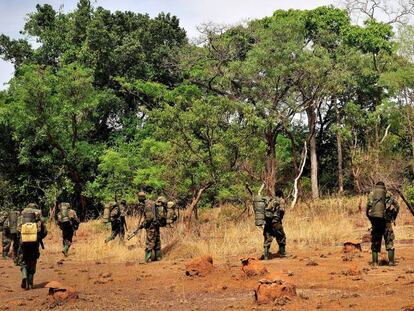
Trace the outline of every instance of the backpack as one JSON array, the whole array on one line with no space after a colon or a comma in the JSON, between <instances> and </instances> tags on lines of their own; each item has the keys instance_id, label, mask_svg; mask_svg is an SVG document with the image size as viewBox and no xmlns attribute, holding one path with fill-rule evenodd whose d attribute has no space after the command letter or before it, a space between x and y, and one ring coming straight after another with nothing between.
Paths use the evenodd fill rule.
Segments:
<instances>
[{"instance_id":1,"label":"backpack","mask_svg":"<svg viewBox=\"0 0 414 311\"><path fill-rule=\"evenodd\" d=\"M372 204L367 214L371 217L383 218L384 216L385 209L386 205L385 203L386 199L386 192L385 188L381 187L376 187L371 194L371 198Z\"/></svg>"},{"instance_id":2,"label":"backpack","mask_svg":"<svg viewBox=\"0 0 414 311\"><path fill-rule=\"evenodd\" d=\"M399 205L397 204L392 204L394 199L390 197L386 200L384 216L386 220L391 221L395 221L398 215L399 211Z\"/></svg>"},{"instance_id":3,"label":"backpack","mask_svg":"<svg viewBox=\"0 0 414 311\"><path fill-rule=\"evenodd\" d=\"M255 225L257 226L261 226L265 224L265 211L268 204L269 198L258 195L253 198L253 205L255 216Z\"/></svg>"},{"instance_id":4,"label":"backpack","mask_svg":"<svg viewBox=\"0 0 414 311\"><path fill-rule=\"evenodd\" d=\"M69 213L69 209L67 205L66 204L62 204L61 206L61 210L58 216L60 224L61 223L65 223L70 221Z\"/></svg>"},{"instance_id":5,"label":"backpack","mask_svg":"<svg viewBox=\"0 0 414 311\"><path fill-rule=\"evenodd\" d=\"M9 214L8 218L8 222L10 233L14 234L17 233L17 224L18 218L20 213L17 211L11 211Z\"/></svg>"},{"instance_id":6,"label":"backpack","mask_svg":"<svg viewBox=\"0 0 414 311\"><path fill-rule=\"evenodd\" d=\"M176 211L176 206L174 202L171 201L167 203L167 204L166 223L169 225L173 224L178 219Z\"/></svg>"},{"instance_id":7,"label":"backpack","mask_svg":"<svg viewBox=\"0 0 414 311\"><path fill-rule=\"evenodd\" d=\"M154 218L158 223L160 227L165 227L167 224L167 208L162 205L153 204L152 210L153 212Z\"/></svg>"},{"instance_id":8,"label":"backpack","mask_svg":"<svg viewBox=\"0 0 414 311\"><path fill-rule=\"evenodd\" d=\"M104 208L103 217L103 222L105 223L109 223L110 221L110 207L106 205Z\"/></svg>"},{"instance_id":9,"label":"backpack","mask_svg":"<svg viewBox=\"0 0 414 311\"><path fill-rule=\"evenodd\" d=\"M22 223L20 232L21 234L21 242L24 243L30 243L37 242L38 240L38 233L40 229L38 226L35 212L26 212L22 213Z\"/></svg>"},{"instance_id":10,"label":"backpack","mask_svg":"<svg viewBox=\"0 0 414 311\"><path fill-rule=\"evenodd\" d=\"M111 221L114 221L120 218L121 214L120 209L118 205L115 205L111 208L110 213L110 217Z\"/></svg>"}]
</instances>

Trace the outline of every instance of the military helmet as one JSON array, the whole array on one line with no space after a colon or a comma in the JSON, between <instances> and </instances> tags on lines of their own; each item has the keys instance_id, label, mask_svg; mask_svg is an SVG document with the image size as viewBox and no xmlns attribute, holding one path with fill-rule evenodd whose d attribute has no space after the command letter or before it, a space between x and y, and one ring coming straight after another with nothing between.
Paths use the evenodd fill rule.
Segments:
<instances>
[{"instance_id":1,"label":"military helmet","mask_svg":"<svg viewBox=\"0 0 414 311\"><path fill-rule=\"evenodd\" d=\"M63 202L59 204L59 208L61 211L62 207L66 207L68 209L71 207L70 204L71 203Z\"/></svg>"},{"instance_id":2,"label":"military helmet","mask_svg":"<svg viewBox=\"0 0 414 311\"><path fill-rule=\"evenodd\" d=\"M167 204L167 208L171 208L170 209L174 207L175 203L173 201L169 201Z\"/></svg>"},{"instance_id":3,"label":"military helmet","mask_svg":"<svg viewBox=\"0 0 414 311\"><path fill-rule=\"evenodd\" d=\"M124 199L122 199L120 203L124 205L126 204L126 200Z\"/></svg>"},{"instance_id":4,"label":"military helmet","mask_svg":"<svg viewBox=\"0 0 414 311\"><path fill-rule=\"evenodd\" d=\"M156 201L156 204L160 205L164 205L167 204L167 199L163 196L159 196Z\"/></svg>"},{"instance_id":5,"label":"military helmet","mask_svg":"<svg viewBox=\"0 0 414 311\"><path fill-rule=\"evenodd\" d=\"M27 208L34 209L38 209L38 205L35 203L30 203L25 207Z\"/></svg>"},{"instance_id":6,"label":"military helmet","mask_svg":"<svg viewBox=\"0 0 414 311\"><path fill-rule=\"evenodd\" d=\"M141 198L145 198L146 196L145 192L141 191L139 192L138 193L138 197Z\"/></svg>"}]
</instances>

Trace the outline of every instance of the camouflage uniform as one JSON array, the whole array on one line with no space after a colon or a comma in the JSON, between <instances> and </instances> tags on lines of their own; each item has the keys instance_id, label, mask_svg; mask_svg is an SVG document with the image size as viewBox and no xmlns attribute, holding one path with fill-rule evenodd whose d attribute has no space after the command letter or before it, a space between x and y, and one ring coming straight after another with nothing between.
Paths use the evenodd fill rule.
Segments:
<instances>
[{"instance_id":1,"label":"camouflage uniform","mask_svg":"<svg viewBox=\"0 0 414 311\"><path fill-rule=\"evenodd\" d=\"M66 257L70 247L72 243L73 237L75 233L79 226L80 222L75 211L70 208L70 203L61 203L59 207L61 209L57 215L57 223L62 232L62 240L63 248L62 252ZM64 219L62 212L62 207L67 207L68 219Z\"/></svg>"},{"instance_id":2,"label":"camouflage uniform","mask_svg":"<svg viewBox=\"0 0 414 311\"><path fill-rule=\"evenodd\" d=\"M2 230L2 255L4 259L8 259L8 251L10 248L11 240L9 235L7 231L4 227L4 224L8 217L9 212L7 211L0 211L0 226Z\"/></svg>"},{"instance_id":3,"label":"camouflage uniform","mask_svg":"<svg viewBox=\"0 0 414 311\"><path fill-rule=\"evenodd\" d=\"M111 234L105 241L106 243L112 240L113 240L119 235L121 241L124 241L126 222L125 218L126 216L126 210L123 205L119 205L116 203L110 203L111 213ZM115 214L115 209L118 209L116 213Z\"/></svg>"},{"instance_id":4,"label":"camouflage uniform","mask_svg":"<svg viewBox=\"0 0 414 311\"><path fill-rule=\"evenodd\" d=\"M387 191L384 184L380 182L375 187L373 191L369 194L366 209L366 214L370 221L372 226L371 237L371 246L373 263L374 265L378 264L378 254L381 250L382 237L384 237L386 250L388 251L389 261L390 265L394 265L395 263L394 241L395 237L391 222L394 222L399 210L399 204L389 191ZM395 216L391 216L387 211L391 210L396 211Z\"/></svg>"},{"instance_id":5,"label":"camouflage uniform","mask_svg":"<svg viewBox=\"0 0 414 311\"><path fill-rule=\"evenodd\" d=\"M18 265L21 267L22 279L21 287L27 289L33 289L33 281L34 275L36 271L36 267L37 261L40 256L39 246L41 241L47 236L47 230L44 223L41 219L41 211L38 209L36 204L30 203L22 212L19 217L18 224L18 230L20 233L25 216L34 213L36 216L36 221L38 229L37 237L37 242L24 243L20 238L20 241L18 255Z\"/></svg>"},{"instance_id":6,"label":"camouflage uniform","mask_svg":"<svg viewBox=\"0 0 414 311\"><path fill-rule=\"evenodd\" d=\"M285 200L281 197L276 196L275 198L270 201L266 207L265 214L265 224L263 233L264 239L264 259L268 259L271 245L274 237L279 245L278 255L282 257L286 256L285 250L286 240L286 236L283 228L282 221L284 216L285 210Z\"/></svg>"},{"instance_id":7,"label":"camouflage uniform","mask_svg":"<svg viewBox=\"0 0 414 311\"><path fill-rule=\"evenodd\" d=\"M6 238L7 243L3 246L3 257L7 259L7 254L8 254L12 245L13 245L13 260L16 265L17 265L17 260L18 256L17 256L19 245L19 235L17 229L17 225L18 217L20 216L20 212L15 210L14 211L10 211L8 217L4 223L3 226L3 234Z\"/></svg>"}]
</instances>

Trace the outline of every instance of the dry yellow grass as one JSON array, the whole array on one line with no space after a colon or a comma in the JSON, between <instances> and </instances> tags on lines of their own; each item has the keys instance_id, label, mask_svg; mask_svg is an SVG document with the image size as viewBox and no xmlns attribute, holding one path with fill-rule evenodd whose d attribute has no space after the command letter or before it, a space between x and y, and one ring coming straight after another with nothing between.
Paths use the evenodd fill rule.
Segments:
<instances>
[{"instance_id":1,"label":"dry yellow grass","mask_svg":"<svg viewBox=\"0 0 414 311\"><path fill-rule=\"evenodd\" d=\"M218 208L201 211L199 222L193 225L193 230L189 233L182 223L175 224L173 228L161 228L163 253L167 259L187 258L200 255L211 255L216 258L261 254L263 240L262 229L255 226L253 213L241 215L242 209L236 206L226 205ZM299 204L294 210L287 210L284 222L284 227L288 238L287 251L297 248L321 248L325 246L339 245L348 240L360 240L363 234L368 233L369 223L365 216L365 197L352 197L350 198L334 198ZM145 241L145 232L143 231L131 240L121 244L117 239L105 245L104 240L110 233L110 226L102 224L99 219L86 223L82 223L77 233L71 253L72 260L111 262L142 261L144 253ZM401 212L395 228L397 239L404 239L412 237L413 231L414 219L402 204ZM53 255L60 254L61 248L60 230L55 226L51 225L45 252ZM130 231L136 227L138 219L130 217L127 220ZM276 251L276 241L272 245L272 251Z\"/></svg>"}]
</instances>

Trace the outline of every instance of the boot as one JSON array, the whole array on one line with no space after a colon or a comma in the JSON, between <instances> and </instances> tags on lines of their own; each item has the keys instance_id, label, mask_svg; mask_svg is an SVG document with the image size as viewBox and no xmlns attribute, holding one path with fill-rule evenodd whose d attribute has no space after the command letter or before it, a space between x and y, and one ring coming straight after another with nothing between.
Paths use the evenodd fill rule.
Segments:
<instances>
[{"instance_id":1,"label":"boot","mask_svg":"<svg viewBox=\"0 0 414 311\"><path fill-rule=\"evenodd\" d=\"M269 251L270 247L264 247L263 259L265 260L269 260L270 251L269 253Z\"/></svg>"},{"instance_id":2,"label":"boot","mask_svg":"<svg viewBox=\"0 0 414 311\"><path fill-rule=\"evenodd\" d=\"M388 250L388 265L391 266L396 266L395 259L395 251L393 248L392 250Z\"/></svg>"},{"instance_id":3,"label":"boot","mask_svg":"<svg viewBox=\"0 0 414 311\"><path fill-rule=\"evenodd\" d=\"M155 252L155 256L157 261L160 261L162 258L161 250L156 250Z\"/></svg>"},{"instance_id":4,"label":"boot","mask_svg":"<svg viewBox=\"0 0 414 311\"><path fill-rule=\"evenodd\" d=\"M279 244L279 249L278 253L279 257L284 257L288 256L286 255L285 246L285 245L281 244L280 246Z\"/></svg>"},{"instance_id":5,"label":"boot","mask_svg":"<svg viewBox=\"0 0 414 311\"><path fill-rule=\"evenodd\" d=\"M2 256L4 260L8 260L9 258L8 253L7 252L3 252Z\"/></svg>"},{"instance_id":6,"label":"boot","mask_svg":"<svg viewBox=\"0 0 414 311\"><path fill-rule=\"evenodd\" d=\"M22 289L26 289L27 287L27 277L28 277L27 273L27 269L24 267L22 267L21 270L22 279L21 286Z\"/></svg>"},{"instance_id":7,"label":"boot","mask_svg":"<svg viewBox=\"0 0 414 311\"><path fill-rule=\"evenodd\" d=\"M63 248L62 252L65 257L69 256L68 255L68 253L69 247L66 243Z\"/></svg>"},{"instance_id":8,"label":"boot","mask_svg":"<svg viewBox=\"0 0 414 311\"><path fill-rule=\"evenodd\" d=\"M372 261L371 265L374 267L377 267L379 263L378 262L378 252L376 252L372 251Z\"/></svg>"},{"instance_id":9,"label":"boot","mask_svg":"<svg viewBox=\"0 0 414 311\"><path fill-rule=\"evenodd\" d=\"M26 289L31 290L29 289L33 289L33 284L34 274L28 274L27 277L27 285Z\"/></svg>"},{"instance_id":10,"label":"boot","mask_svg":"<svg viewBox=\"0 0 414 311\"><path fill-rule=\"evenodd\" d=\"M144 259L146 263L150 262L151 260L151 251L145 250L145 255Z\"/></svg>"}]
</instances>

